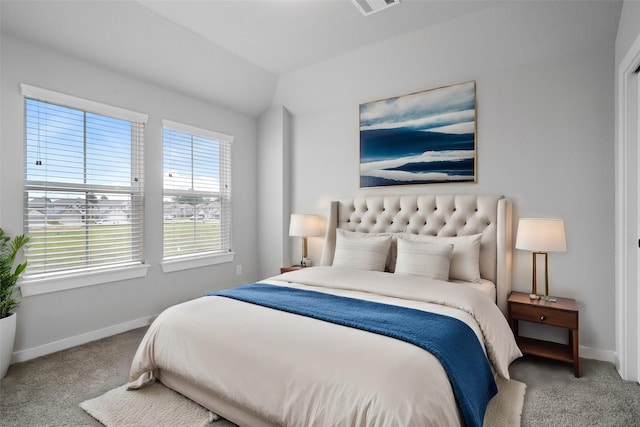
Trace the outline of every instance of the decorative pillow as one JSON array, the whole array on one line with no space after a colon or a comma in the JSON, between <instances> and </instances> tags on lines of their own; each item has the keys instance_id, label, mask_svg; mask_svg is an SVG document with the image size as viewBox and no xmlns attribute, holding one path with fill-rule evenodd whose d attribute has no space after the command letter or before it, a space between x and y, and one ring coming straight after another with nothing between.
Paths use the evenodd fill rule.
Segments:
<instances>
[{"instance_id":1,"label":"decorative pillow","mask_svg":"<svg viewBox=\"0 0 640 427\"><path fill-rule=\"evenodd\" d=\"M452 244L415 241L403 239L397 239L397 255L395 269L395 274L414 275L418 275L440 280L449 281L450 260L453 248Z\"/></svg>"},{"instance_id":2,"label":"decorative pillow","mask_svg":"<svg viewBox=\"0 0 640 427\"><path fill-rule=\"evenodd\" d=\"M397 245L396 246L397 236L393 233L371 233L352 231L345 230L341 229L337 229L346 236L355 238L364 237L378 237L382 236L387 237L391 237L391 240L387 257L385 264L385 271L393 273L396 261Z\"/></svg>"},{"instance_id":3,"label":"decorative pillow","mask_svg":"<svg viewBox=\"0 0 640 427\"><path fill-rule=\"evenodd\" d=\"M336 248L332 266L337 266L353 268L363 270L384 271L391 241L391 235L385 235L371 236L365 233L355 233L340 229L336 230Z\"/></svg>"},{"instance_id":4,"label":"decorative pillow","mask_svg":"<svg viewBox=\"0 0 640 427\"><path fill-rule=\"evenodd\" d=\"M426 235L407 235L410 240L424 242L453 244L453 248L450 262L449 279L456 280L460 280L477 283L481 281L479 264L480 258L480 246L481 234L474 234L476 235L449 237L442 237Z\"/></svg>"}]
</instances>

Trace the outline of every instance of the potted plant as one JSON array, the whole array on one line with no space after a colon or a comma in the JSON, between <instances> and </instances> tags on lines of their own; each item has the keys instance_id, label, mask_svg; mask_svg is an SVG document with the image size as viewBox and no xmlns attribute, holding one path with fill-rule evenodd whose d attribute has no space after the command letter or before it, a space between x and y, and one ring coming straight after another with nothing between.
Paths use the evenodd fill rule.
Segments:
<instances>
[{"instance_id":1,"label":"potted plant","mask_svg":"<svg viewBox=\"0 0 640 427\"><path fill-rule=\"evenodd\" d=\"M26 268L27 262L25 261L13 268L16 257L21 248L29 242L29 237L25 235L20 235L11 240L11 237L5 235L4 231L0 227L0 378L4 377L9 366L13 350L16 327L16 315L13 311L21 302L13 298L14 293L18 290L17 281L19 277Z\"/></svg>"}]
</instances>

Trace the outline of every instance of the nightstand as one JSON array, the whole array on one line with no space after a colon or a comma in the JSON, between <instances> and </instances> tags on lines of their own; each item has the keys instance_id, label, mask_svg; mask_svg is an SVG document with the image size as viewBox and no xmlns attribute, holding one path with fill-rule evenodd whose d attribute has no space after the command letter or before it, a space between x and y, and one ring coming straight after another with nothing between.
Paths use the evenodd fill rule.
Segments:
<instances>
[{"instance_id":1,"label":"nightstand","mask_svg":"<svg viewBox=\"0 0 640 427\"><path fill-rule=\"evenodd\" d=\"M523 353L547 358L572 363L575 369L575 377L579 377L578 328L578 307L575 299L563 298L555 298L558 302L550 302L542 300L531 300L527 293L517 292L512 292L508 299L508 319L519 347ZM526 321L541 324L545 324L568 329L569 337L569 344L565 345L541 340L518 336L518 321Z\"/></svg>"},{"instance_id":2,"label":"nightstand","mask_svg":"<svg viewBox=\"0 0 640 427\"><path fill-rule=\"evenodd\" d=\"M297 265L292 265L294 266L285 267L281 267L280 269L280 273L282 274L287 272L294 271L304 268L305 268L305 266Z\"/></svg>"}]
</instances>

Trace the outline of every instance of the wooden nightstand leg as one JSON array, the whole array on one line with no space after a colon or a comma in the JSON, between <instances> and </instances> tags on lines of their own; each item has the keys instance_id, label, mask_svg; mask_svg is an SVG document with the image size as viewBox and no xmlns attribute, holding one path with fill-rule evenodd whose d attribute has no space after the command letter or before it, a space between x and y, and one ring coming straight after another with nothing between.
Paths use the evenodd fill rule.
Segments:
<instances>
[{"instance_id":1,"label":"wooden nightstand leg","mask_svg":"<svg viewBox=\"0 0 640 427\"><path fill-rule=\"evenodd\" d=\"M515 338L519 337L518 336L518 331L519 327L518 320L516 320L512 319L511 321L510 319L510 325Z\"/></svg>"},{"instance_id":2,"label":"wooden nightstand leg","mask_svg":"<svg viewBox=\"0 0 640 427\"><path fill-rule=\"evenodd\" d=\"M578 334L578 329L570 330L570 336L572 344L573 353L573 357L575 370L575 377L578 378L580 377L579 366L579 348L578 341L579 343Z\"/></svg>"}]
</instances>

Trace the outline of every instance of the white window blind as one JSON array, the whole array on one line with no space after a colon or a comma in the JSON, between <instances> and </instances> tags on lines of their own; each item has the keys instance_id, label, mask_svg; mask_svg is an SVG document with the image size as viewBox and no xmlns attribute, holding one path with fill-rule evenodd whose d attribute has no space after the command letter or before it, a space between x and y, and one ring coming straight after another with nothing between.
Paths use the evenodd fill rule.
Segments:
<instances>
[{"instance_id":1,"label":"white window blind","mask_svg":"<svg viewBox=\"0 0 640 427\"><path fill-rule=\"evenodd\" d=\"M144 211L143 154L144 115L31 87L25 85L25 145L24 216L25 232L32 237L26 252L28 265L25 275L26 280L88 272L143 264ZM48 102L51 94L58 103ZM107 111L110 115L99 114L101 110ZM79 105L85 109L73 108Z\"/></svg>"},{"instance_id":2,"label":"white window blind","mask_svg":"<svg viewBox=\"0 0 640 427\"><path fill-rule=\"evenodd\" d=\"M211 255L231 253L231 148L234 137L165 120L163 124L164 230L164 259L169 261Z\"/></svg>"}]
</instances>

